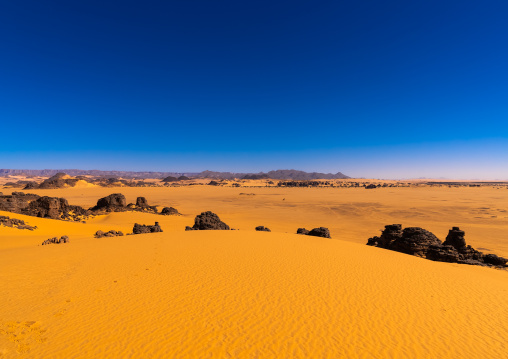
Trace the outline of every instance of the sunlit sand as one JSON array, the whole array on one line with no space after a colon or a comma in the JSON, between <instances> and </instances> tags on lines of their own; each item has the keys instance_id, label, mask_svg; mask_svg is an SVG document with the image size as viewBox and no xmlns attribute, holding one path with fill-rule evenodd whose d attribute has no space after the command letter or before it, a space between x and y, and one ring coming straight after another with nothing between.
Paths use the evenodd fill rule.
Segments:
<instances>
[{"instance_id":1,"label":"sunlit sand","mask_svg":"<svg viewBox=\"0 0 508 359\"><path fill-rule=\"evenodd\" d=\"M120 191L133 203L138 195L146 197L150 205L174 206L182 216L165 216L133 212L113 213L80 223L43 219L4 212L0 214L21 219L38 229L34 231L0 227L0 358L111 358L140 357L290 358L477 358L506 356L508 329L508 271L489 268L436 262L365 245L368 238L379 234L384 225L395 223L426 228L443 240L452 225L465 230L467 243L485 252L508 257L508 202L505 189L487 188L380 188L376 190L323 188L228 188L205 186L166 188L108 188L84 187L29 191L42 195L66 197L70 204L92 207L98 198ZM215 212L236 231L184 231L185 226L193 224L194 216L207 209ZM159 221L164 232L111 238L93 238L96 231L120 230L129 234L135 222L150 224ZM330 228L332 239L295 235L297 227L320 227ZM41 246L42 240L68 235L71 243ZM258 224L270 227L271 233L253 231Z\"/></svg>"}]
</instances>

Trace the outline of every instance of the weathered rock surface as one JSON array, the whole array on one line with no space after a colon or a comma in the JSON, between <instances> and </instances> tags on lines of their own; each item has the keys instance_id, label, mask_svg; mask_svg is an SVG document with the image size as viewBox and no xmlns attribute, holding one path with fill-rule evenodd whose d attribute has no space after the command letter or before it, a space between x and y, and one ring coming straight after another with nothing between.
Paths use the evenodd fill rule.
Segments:
<instances>
[{"instance_id":1,"label":"weathered rock surface","mask_svg":"<svg viewBox=\"0 0 508 359\"><path fill-rule=\"evenodd\" d=\"M127 203L124 195L120 193L114 193L98 200L96 206L89 209L92 211L102 211L111 212L122 211L126 210Z\"/></svg>"},{"instance_id":2,"label":"weathered rock surface","mask_svg":"<svg viewBox=\"0 0 508 359\"><path fill-rule=\"evenodd\" d=\"M13 228L22 229L34 230L37 229L37 226L31 226L27 224L22 220L14 218L11 218L7 216L0 216L0 225L1 225Z\"/></svg>"},{"instance_id":3,"label":"weathered rock surface","mask_svg":"<svg viewBox=\"0 0 508 359\"><path fill-rule=\"evenodd\" d=\"M307 235L308 235L310 231L304 228L298 228L296 233L298 234Z\"/></svg>"},{"instance_id":4,"label":"weathered rock surface","mask_svg":"<svg viewBox=\"0 0 508 359\"><path fill-rule=\"evenodd\" d=\"M258 226L254 228L256 229L254 230L259 231L263 231L270 232L272 231L268 228L263 226Z\"/></svg>"},{"instance_id":5,"label":"weathered rock surface","mask_svg":"<svg viewBox=\"0 0 508 359\"><path fill-rule=\"evenodd\" d=\"M326 238L331 238L330 233L328 228L324 227L320 227L310 230L310 231L304 228L298 228L297 230L297 234L298 234L321 237Z\"/></svg>"},{"instance_id":6,"label":"weathered rock surface","mask_svg":"<svg viewBox=\"0 0 508 359\"><path fill-rule=\"evenodd\" d=\"M133 229L133 234L153 233L158 232L163 232L159 224L160 223L156 221L154 225L147 225L135 223Z\"/></svg>"},{"instance_id":7,"label":"weathered rock surface","mask_svg":"<svg viewBox=\"0 0 508 359\"><path fill-rule=\"evenodd\" d=\"M107 232L104 232L100 230L98 230L95 234L95 238L112 237L118 236L122 236L124 235L123 232L119 231L111 230Z\"/></svg>"},{"instance_id":8,"label":"weathered rock surface","mask_svg":"<svg viewBox=\"0 0 508 359\"><path fill-rule=\"evenodd\" d=\"M444 243L440 240L432 233L424 229L417 227L409 227L402 230L401 224L395 224L391 225L386 225L380 237L376 236L368 239L367 245L375 246L400 252L436 261L467 264L474 265L485 265L501 267L505 267L508 260L493 254L486 255L466 244L465 238L465 232L461 230L457 227L453 227L449 232Z\"/></svg>"},{"instance_id":9,"label":"weathered rock surface","mask_svg":"<svg viewBox=\"0 0 508 359\"><path fill-rule=\"evenodd\" d=\"M69 205L66 199L62 198L45 196L41 197L34 194L26 194L22 192L14 192L9 196L0 196L0 210L6 211L44 218L71 220L78 221L91 214L90 212L78 206Z\"/></svg>"},{"instance_id":10,"label":"weathered rock surface","mask_svg":"<svg viewBox=\"0 0 508 359\"><path fill-rule=\"evenodd\" d=\"M315 228L310 231L307 235L312 236L314 236L326 238L331 238L330 233L328 228L324 227L318 227L320 228Z\"/></svg>"},{"instance_id":11,"label":"weathered rock surface","mask_svg":"<svg viewBox=\"0 0 508 359\"><path fill-rule=\"evenodd\" d=\"M230 230L229 226L220 220L220 218L214 213L210 211L206 211L208 212L203 212L195 217L195 222L193 227L190 227L194 230Z\"/></svg>"},{"instance_id":12,"label":"weathered rock surface","mask_svg":"<svg viewBox=\"0 0 508 359\"><path fill-rule=\"evenodd\" d=\"M172 207L164 207L161 212L162 215L178 215L180 214L176 208Z\"/></svg>"},{"instance_id":13,"label":"weathered rock surface","mask_svg":"<svg viewBox=\"0 0 508 359\"><path fill-rule=\"evenodd\" d=\"M69 239L68 236L63 236L60 238L55 237L45 240L43 243L42 241L42 245L53 244L69 243Z\"/></svg>"}]
</instances>

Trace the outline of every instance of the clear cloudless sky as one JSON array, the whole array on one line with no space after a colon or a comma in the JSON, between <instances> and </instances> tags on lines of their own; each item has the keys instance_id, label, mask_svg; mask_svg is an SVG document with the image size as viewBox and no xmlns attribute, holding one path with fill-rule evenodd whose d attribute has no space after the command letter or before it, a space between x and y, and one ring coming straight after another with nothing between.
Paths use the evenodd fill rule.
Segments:
<instances>
[{"instance_id":1,"label":"clear cloudless sky","mask_svg":"<svg viewBox=\"0 0 508 359\"><path fill-rule=\"evenodd\" d=\"M493 179L508 179L508 0L344 1L193 1L1 1L0 7L0 168L63 168L174 171L263 171L292 168L310 171L340 172L357 177L396 178L435 177Z\"/></svg>"}]
</instances>

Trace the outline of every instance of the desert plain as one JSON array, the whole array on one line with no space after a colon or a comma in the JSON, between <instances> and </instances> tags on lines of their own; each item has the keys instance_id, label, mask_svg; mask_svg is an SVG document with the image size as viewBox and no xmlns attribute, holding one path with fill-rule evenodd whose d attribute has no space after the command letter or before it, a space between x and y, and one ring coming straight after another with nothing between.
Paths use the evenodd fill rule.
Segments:
<instances>
[{"instance_id":1,"label":"desert plain","mask_svg":"<svg viewBox=\"0 0 508 359\"><path fill-rule=\"evenodd\" d=\"M127 211L92 217L84 223L40 218L4 212L0 214L23 220L38 229L32 231L0 226L0 358L408 358L508 358L508 271L485 267L438 262L366 245L368 238L379 234L385 225L394 223L425 228L443 240L454 225L465 231L467 244L486 253L508 257L508 191L506 187L486 186L478 187L430 186L386 187L369 190L362 188L267 188L259 186L230 187L196 185L177 187L105 187L92 186L26 191L44 196L64 197L71 204L88 208L94 206L99 198L122 192L130 203L143 195L151 205L176 207L182 215L170 216ZM185 226L192 226L195 216L204 211L213 211L235 231L185 231ZM107 238L93 238L96 231L120 230L128 234L135 223L151 224L158 221L164 232ZM299 227L312 228L329 227L332 239L294 234ZM69 237L70 243L41 246L45 239L64 235ZM261 224L272 232L258 232L253 229Z\"/></svg>"}]
</instances>

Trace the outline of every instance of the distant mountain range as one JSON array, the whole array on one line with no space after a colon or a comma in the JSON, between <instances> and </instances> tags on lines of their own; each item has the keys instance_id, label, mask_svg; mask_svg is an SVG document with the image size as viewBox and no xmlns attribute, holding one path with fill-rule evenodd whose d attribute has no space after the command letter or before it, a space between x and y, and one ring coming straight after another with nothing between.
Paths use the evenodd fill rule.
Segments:
<instances>
[{"instance_id":1,"label":"distant mountain range","mask_svg":"<svg viewBox=\"0 0 508 359\"><path fill-rule=\"evenodd\" d=\"M164 178L170 176L178 177L183 176L198 178L229 179L261 179L266 178L284 180L303 180L326 179L344 179L351 178L339 172L335 174L329 173L307 172L295 170L278 170L274 171L253 173L238 173L224 172L204 171L199 173L183 172L144 172L122 171L81 170L77 169L50 169L38 170L16 169L0 169L0 177L20 175L29 176L45 176L49 177L61 172L65 173L71 176L76 176L85 175L97 177L111 177L134 178L144 179L149 178Z\"/></svg>"}]
</instances>

